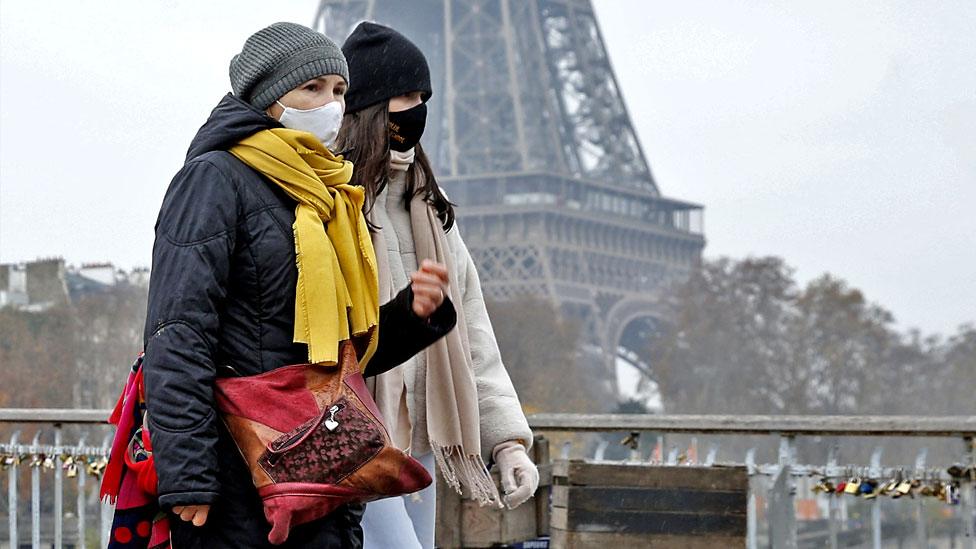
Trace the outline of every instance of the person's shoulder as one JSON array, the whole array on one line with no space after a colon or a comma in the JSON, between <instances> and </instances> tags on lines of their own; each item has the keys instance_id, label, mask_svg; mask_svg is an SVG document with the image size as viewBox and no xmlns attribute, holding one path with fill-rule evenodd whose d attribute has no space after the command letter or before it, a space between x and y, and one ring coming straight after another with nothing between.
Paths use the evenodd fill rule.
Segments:
<instances>
[{"instance_id":1,"label":"person's shoulder","mask_svg":"<svg viewBox=\"0 0 976 549\"><path fill-rule=\"evenodd\" d=\"M225 151L212 151L188 160L173 178L167 192L167 199L178 195L199 200L235 199L239 192L240 173L234 163L240 161ZM206 206L206 204L197 204L197 206Z\"/></svg>"},{"instance_id":2,"label":"person's shoulder","mask_svg":"<svg viewBox=\"0 0 976 549\"><path fill-rule=\"evenodd\" d=\"M465 247L464 241L461 234L461 229L459 226L457 217L455 216L453 222L449 228L445 230L447 240L452 250Z\"/></svg>"},{"instance_id":3,"label":"person's shoulder","mask_svg":"<svg viewBox=\"0 0 976 549\"><path fill-rule=\"evenodd\" d=\"M220 150L212 150L187 160L183 168L182 172L203 170L211 172L212 175L224 175L228 180L232 180L234 175L243 168L247 169L246 165L228 151Z\"/></svg>"},{"instance_id":4,"label":"person's shoulder","mask_svg":"<svg viewBox=\"0 0 976 549\"><path fill-rule=\"evenodd\" d=\"M241 211L240 182L241 177L234 163L237 159L223 151L212 151L187 161L171 182L163 201L157 227L174 244L186 244L205 240L226 231L235 225Z\"/></svg>"}]
</instances>

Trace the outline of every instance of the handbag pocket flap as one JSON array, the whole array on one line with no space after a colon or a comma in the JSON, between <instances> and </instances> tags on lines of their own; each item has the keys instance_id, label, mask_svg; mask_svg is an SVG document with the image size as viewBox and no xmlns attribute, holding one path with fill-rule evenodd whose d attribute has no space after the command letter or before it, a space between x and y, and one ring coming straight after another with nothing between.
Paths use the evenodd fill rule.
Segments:
<instances>
[{"instance_id":1,"label":"handbag pocket flap","mask_svg":"<svg viewBox=\"0 0 976 549\"><path fill-rule=\"evenodd\" d=\"M384 447L385 440L381 426L342 397L319 415L272 442L258 462L276 483L288 482L337 483L369 461Z\"/></svg>"}]
</instances>

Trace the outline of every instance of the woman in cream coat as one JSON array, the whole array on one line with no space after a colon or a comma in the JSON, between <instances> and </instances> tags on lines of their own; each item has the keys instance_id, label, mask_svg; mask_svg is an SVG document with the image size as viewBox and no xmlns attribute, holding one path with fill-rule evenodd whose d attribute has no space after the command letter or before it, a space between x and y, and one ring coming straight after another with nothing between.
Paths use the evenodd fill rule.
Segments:
<instances>
[{"instance_id":1,"label":"woman in cream coat","mask_svg":"<svg viewBox=\"0 0 976 549\"><path fill-rule=\"evenodd\" d=\"M431 93L428 63L418 48L396 30L366 21L357 27L342 47L349 63L351 84L346 96L346 112L337 145L356 166L353 182L366 188L366 214L373 228L373 240L377 253L381 300L394 297L391 290L409 284L413 272L431 261L446 263L452 281L448 291L458 310L458 327L441 341L393 371L376 378L374 394L396 442L432 470L436 469L450 485L485 505L506 505L513 508L528 500L538 487L539 473L527 454L533 438L502 360L489 319L475 265L455 225L453 208L437 185L428 160L419 142L426 122L426 102ZM434 547L435 484L421 493L368 504L363 521L366 547ZM501 494L488 475L487 465L498 467L502 481Z\"/></svg>"}]
</instances>

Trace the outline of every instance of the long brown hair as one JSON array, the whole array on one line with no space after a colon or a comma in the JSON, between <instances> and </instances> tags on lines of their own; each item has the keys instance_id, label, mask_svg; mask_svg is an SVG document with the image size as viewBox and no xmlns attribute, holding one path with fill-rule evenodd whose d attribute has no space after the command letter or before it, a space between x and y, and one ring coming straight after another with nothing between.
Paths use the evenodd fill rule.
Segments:
<instances>
[{"instance_id":1,"label":"long brown hair","mask_svg":"<svg viewBox=\"0 0 976 549\"><path fill-rule=\"evenodd\" d=\"M365 213L369 213L375 204L376 199L390 180L390 162L388 101L383 101L359 111L345 115L335 146L337 151L347 151L345 157L355 165L351 183L365 187ZM413 196L423 196L424 200L433 207L446 232L454 226L455 217L454 206L444 195L437 183L429 160L419 142L415 147L415 158L406 175L406 191L402 199L408 211Z\"/></svg>"}]
</instances>

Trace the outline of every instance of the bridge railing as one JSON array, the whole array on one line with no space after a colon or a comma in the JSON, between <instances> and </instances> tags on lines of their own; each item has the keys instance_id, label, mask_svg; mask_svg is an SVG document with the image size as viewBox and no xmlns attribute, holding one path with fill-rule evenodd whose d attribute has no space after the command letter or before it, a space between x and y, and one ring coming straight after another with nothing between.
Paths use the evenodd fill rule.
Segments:
<instances>
[{"instance_id":1,"label":"bridge railing","mask_svg":"<svg viewBox=\"0 0 976 549\"><path fill-rule=\"evenodd\" d=\"M4 470L0 477L6 480L6 520L0 526L7 531L0 537L0 547L5 542L9 548L19 548L29 541L31 547L64 547L107 546L112 514L112 506L98 501L99 478L108 458L112 432L106 421L111 410L36 409L0 409L0 428L10 438L0 441L0 467ZM29 539L23 534L21 497L22 476L29 476L30 495L26 506L29 510ZM74 493L76 501L65 504L65 492ZM73 441L65 441L65 430L77 435ZM33 433L28 437L21 437L25 429ZM97 518L91 519L92 511Z\"/></svg>"},{"instance_id":2,"label":"bridge railing","mask_svg":"<svg viewBox=\"0 0 976 549\"><path fill-rule=\"evenodd\" d=\"M634 460L646 460L647 441L656 439L662 449L661 438L668 435L762 435L778 437L778 459L773 463L756 463L754 451L748 451L742 460L752 477L769 479L769 507L767 543L775 547L797 547L803 537L798 535L794 505L798 484L812 475L841 477L851 471L851 465L840 465L832 453L825 465L800 464L795 451L798 437L936 437L960 440L964 476L943 478L960 484L960 507L964 531L963 547L976 548L976 416L925 417L915 416L756 416L601 414L535 414L528 417L533 431L546 434L625 433ZM21 474L30 472L30 541L33 547L73 545L79 547L108 544L112 507L97 501L98 478L108 455L111 432L104 422L111 410L31 409L0 409L0 428L11 435L8 441L0 442L0 458L7 482L6 537L13 548L26 540L20 534ZM748 547L759 547L757 495L753 494L749 501ZM905 471L901 469L882 467L880 449L872 455L871 464L861 464L864 474L879 478ZM871 535L874 547L881 547L882 533L880 505L871 509ZM831 498L830 547L838 547L839 534L834 519L836 498ZM660 464L676 465L683 461L675 448L656 458ZM700 464L714 464L717 449L714 445ZM64 493L69 486L76 496L74 504L65 506ZM36 431L30 442L19 438L25 428ZM96 533L90 530L92 509L98 515ZM915 466L924 469L924 447ZM52 493L40 492L44 476ZM64 440L66 431L77 436L71 443ZM42 517L53 517L52 524L42 523ZM602 449L594 457L601 458Z\"/></svg>"},{"instance_id":3,"label":"bridge railing","mask_svg":"<svg viewBox=\"0 0 976 549\"><path fill-rule=\"evenodd\" d=\"M663 443L665 435L731 435L736 437L758 435L778 437L778 458L775 463L757 464L755 448L749 449L741 462L747 466L751 478L765 478L769 497L768 530L761 545L757 517L758 487L754 482L749 499L747 545L751 549L761 546L796 548L803 541L797 530L795 503L800 483L809 488L811 478L835 478L856 475L877 479L924 472L929 478L960 484L959 497L963 544L968 549L976 549L976 416L825 416L590 414L536 414L529 416L529 424L536 433L626 433L625 443L632 448L631 460L677 466L686 458L674 445L667 451ZM951 464L927 467L925 462L929 447L918 444L914 470L903 467L883 467L881 463L882 447L876 447L868 465L838 464L836 447L831 447L826 463L817 465L800 463L797 458L797 439L801 437L872 437L917 438L937 438L958 439L962 444L957 447L960 459ZM827 545L833 548L842 546L837 516L844 501L832 496L829 502ZM881 549L883 537L880 504L872 504L870 510L871 547ZM924 518L919 500L915 529L917 547L929 547ZM713 444L700 464L711 465L715 462L718 446ZM660 454L648 460L647 439L651 438ZM953 476L948 469L952 464L963 475ZM596 450L595 458L600 460L603 447ZM563 450L563 458L569 458L569 448Z\"/></svg>"}]
</instances>

